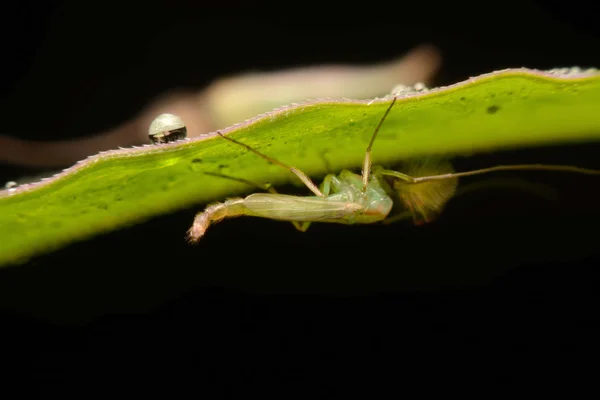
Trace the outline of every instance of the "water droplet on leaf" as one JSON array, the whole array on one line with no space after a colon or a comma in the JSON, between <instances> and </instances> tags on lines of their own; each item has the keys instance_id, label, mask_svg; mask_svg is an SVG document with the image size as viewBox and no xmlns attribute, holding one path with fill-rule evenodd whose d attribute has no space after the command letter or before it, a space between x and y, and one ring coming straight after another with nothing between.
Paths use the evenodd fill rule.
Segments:
<instances>
[{"instance_id":1,"label":"water droplet on leaf","mask_svg":"<svg viewBox=\"0 0 600 400\"><path fill-rule=\"evenodd\" d=\"M148 133L150 140L153 144L166 143L184 139L187 137L187 129L182 119L174 114L165 113L158 116L150 125Z\"/></svg>"}]
</instances>

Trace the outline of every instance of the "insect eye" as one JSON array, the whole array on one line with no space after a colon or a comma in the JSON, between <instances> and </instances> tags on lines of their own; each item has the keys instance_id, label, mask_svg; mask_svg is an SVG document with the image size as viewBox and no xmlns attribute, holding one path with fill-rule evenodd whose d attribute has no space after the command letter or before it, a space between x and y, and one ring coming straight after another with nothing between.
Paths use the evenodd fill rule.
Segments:
<instances>
[{"instance_id":1,"label":"insect eye","mask_svg":"<svg viewBox=\"0 0 600 400\"><path fill-rule=\"evenodd\" d=\"M148 134L150 140L153 144L166 143L184 139L187 137L187 129L182 119L174 114L165 113L160 115L156 118L153 121L150 125Z\"/></svg>"}]
</instances>

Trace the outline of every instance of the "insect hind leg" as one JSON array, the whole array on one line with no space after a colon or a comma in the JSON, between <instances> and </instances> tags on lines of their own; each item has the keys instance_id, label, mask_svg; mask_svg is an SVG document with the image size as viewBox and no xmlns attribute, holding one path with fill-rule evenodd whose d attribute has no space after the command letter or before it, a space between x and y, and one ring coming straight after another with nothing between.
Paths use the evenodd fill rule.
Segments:
<instances>
[{"instance_id":1,"label":"insect hind leg","mask_svg":"<svg viewBox=\"0 0 600 400\"><path fill-rule=\"evenodd\" d=\"M228 217L239 217L247 214L247 210L244 204L245 199L239 198L231 198L222 203L215 203L208 206L206 208L203 212L196 214L192 225L187 234L187 238L190 243L197 243L204 235L206 231L211 224L216 223Z\"/></svg>"}]
</instances>

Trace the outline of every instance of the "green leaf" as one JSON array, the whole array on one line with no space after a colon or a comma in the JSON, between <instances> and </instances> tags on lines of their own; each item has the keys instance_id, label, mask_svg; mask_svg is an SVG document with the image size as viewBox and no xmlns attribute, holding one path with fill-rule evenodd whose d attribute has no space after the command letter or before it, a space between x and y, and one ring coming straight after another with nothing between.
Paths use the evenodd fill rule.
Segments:
<instances>
[{"instance_id":1,"label":"green leaf","mask_svg":"<svg viewBox=\"0 0 600 400\"><path fill-rule=\"evenodd\" d=\"M97 234L140 222L153 216L197 204L200 210L202 204L251 191L251 187L238 181L207 175L203 172L224 174L264 183L270 182L276 185L297 181L293 174L212 133L186 141L105 152L88 158L50 179L0 192L0 265L25 261L30 257ZM477 152L536 145L600 140L600 75L594 72L562 71L544 73L523 68L492 73L444 88L404 94L398 100L381 129L373 150L373 163L391 165L408 158L437 154L449 156L468 155ZM300 169L315 178L346 168L358 170L362 163L366 146L374 129L390 102L390 98L367 101L336 99L311 101L278 109L222 131L268 155Z\"/></svg>"}]
</instances>

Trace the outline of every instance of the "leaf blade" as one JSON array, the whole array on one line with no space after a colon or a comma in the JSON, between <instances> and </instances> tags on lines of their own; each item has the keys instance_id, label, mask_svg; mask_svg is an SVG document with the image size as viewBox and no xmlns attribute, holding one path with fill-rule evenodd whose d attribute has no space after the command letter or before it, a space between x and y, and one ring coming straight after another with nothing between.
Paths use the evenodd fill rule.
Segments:
<instances>
[{"instance_id":1,"label":"leaf blade","mask_svg":"<svg viewBox=\"0 0 600 400\"><path fill-rule=\"evenodd\" d=\"M211 133L188 141L105 152L87 159L42 183L21 186L15 190L0 192L0 265L24 261L30 257L100 233L137 223L156 215L250 191L251 187L239 182L203 174L203 172L221 173L259 182L270 182L276 185L297 181L292 174ZM382 128L373 149L373 159L375 164L393 164L409 157L441 154L451 156L518 147L600 140L600 118L596 115L600 105L600 74L557 75L519 68L487 74L449 87L408 95L399 99ZM311 101L281 108L222 131L268 155L300 169L309 175L317 177L344 169L359 169L368 140L390 100L364 101L332 99Z\"/></svg>"}]
</instances>

